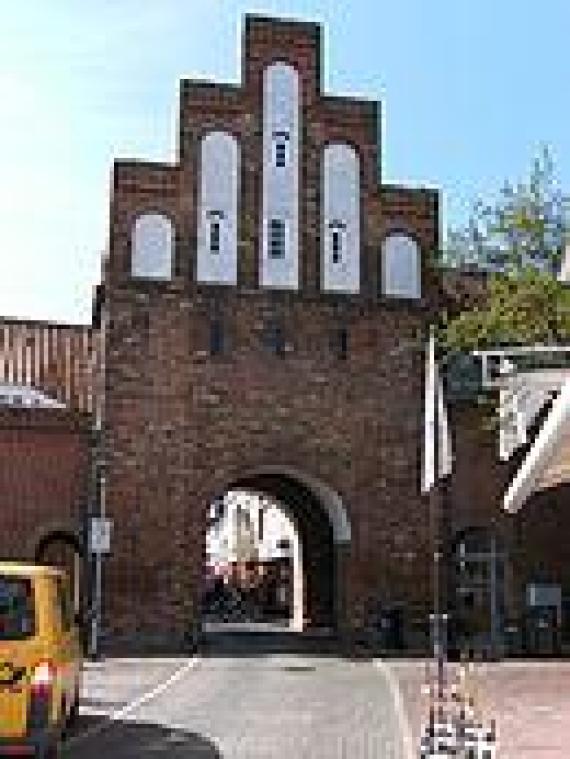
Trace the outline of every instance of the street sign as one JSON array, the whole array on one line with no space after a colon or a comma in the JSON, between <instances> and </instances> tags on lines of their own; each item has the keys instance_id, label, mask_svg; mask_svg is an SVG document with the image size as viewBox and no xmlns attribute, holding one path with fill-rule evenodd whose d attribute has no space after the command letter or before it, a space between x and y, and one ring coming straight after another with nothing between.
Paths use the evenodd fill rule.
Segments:
<instances>
[{"instance_id":1,"label":"street sign","mask_svg":"<svg viewBox=\"0 0 570 759\"><path fill-rule=\"evenodd\" d=\"M110 519L96 517L91 519L89 538L89 549L92 554L104 554L110 552L111 529L112 523Z\"/></svg>"}]
</instances>

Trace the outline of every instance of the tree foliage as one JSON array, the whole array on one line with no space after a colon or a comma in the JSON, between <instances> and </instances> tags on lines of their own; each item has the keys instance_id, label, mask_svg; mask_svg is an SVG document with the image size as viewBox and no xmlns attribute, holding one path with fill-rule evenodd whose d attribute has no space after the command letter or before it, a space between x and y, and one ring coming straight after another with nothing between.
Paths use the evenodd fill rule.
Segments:
<instances>
[{"instance_id":1,"label":"tree foliage","mask_svg":"<svg viewBox=\"0 0 570 759\"><path fill-rule=\"evenodd\" d=\"M528 266L514 274L493 274L489 279L487 301L484 307L463 312L446 323L443 333L447 347L454 350L482 348L496 346L570 343L570 288L557 280L555 276Z\"/></svg>"},{"instance_id":2,"label":"tree foliage","mask_svg":"<svg viewBox=\"0 0 570 759\"><path fill-rule=\"evenodd\" d=\"M555 177L553 162L549 150L545 148L534 160L528 180L517 185L506 183L494 204L476 203L468 225L465 229L450 232L447 246L441 257L442 265L463 267L469 265L490 272L485 302L477 309L466 310L446 321L441 332L442 341L452 351L506 345L570 343L570 287L557 279L563 251L569 238L570 224L570 199L559 190Z\"/></svg>"}]
</instances>

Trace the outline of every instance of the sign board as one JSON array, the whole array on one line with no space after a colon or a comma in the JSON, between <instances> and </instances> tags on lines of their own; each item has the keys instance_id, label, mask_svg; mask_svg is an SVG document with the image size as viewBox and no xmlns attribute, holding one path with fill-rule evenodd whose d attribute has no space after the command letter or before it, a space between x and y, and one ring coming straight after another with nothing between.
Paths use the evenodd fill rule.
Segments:
<instances>
[{"instance_id":1,"label":"sign board","mask_svg":"<svg viewBox=\"0 0 570 759\"><path fill-rule=\"evenodd\" d=\"M91 553L98 554L104 554L110 552L111 529L112 523L110 519L98 518L92 518L90 523L89 540L89 549Z\"/></svg>"},{"instance_id":2,"label":"sign board","mask_svg":"<svg viewBox=\"0 0 570 759\"><path fill-rule=\"evenodd\" d=\"M544 584L535 583L527 585L527 606L533 607L542 606L552 606L560 609L562 600L561 595L561 589L560 585L554 584Z\"/></svg>"}]
</instances>

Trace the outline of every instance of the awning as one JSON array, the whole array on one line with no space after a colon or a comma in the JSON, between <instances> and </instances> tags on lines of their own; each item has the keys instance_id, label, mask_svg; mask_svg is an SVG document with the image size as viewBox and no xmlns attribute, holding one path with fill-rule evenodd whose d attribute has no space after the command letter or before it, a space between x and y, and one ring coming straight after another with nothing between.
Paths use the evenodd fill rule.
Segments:
<instances>
[{"instance_id":1,"label":"awning","mask_svg":"<svg viewBox=\"0 0 570 759\"><path fill-rule=\"evenodd\" d=\"M563 383L559 394L554 400L546 419L530 449L519 468L504 497L503 504L506 511L512 513L517 512L534 492L559 485L565 482L570 483L570 378Z\"/></svg>"}]
</instances>

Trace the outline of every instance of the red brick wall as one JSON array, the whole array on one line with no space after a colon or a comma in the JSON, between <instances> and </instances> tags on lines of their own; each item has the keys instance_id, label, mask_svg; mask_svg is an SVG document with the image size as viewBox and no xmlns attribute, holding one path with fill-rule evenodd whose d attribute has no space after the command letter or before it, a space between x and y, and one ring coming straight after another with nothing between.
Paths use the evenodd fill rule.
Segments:
<instances>
[{"instance_id":1,"label":"red brick wall","mask_svg":"<svg viewBox=\"0 0 570 759\"><path fill-rule=\"evenodd\" d=\"M0 408L0 510L2 526L0 530L0 558L32 560L39 541L52 530L66 530L77 534L81 524L81 515L86 503L89 450L85 419L72 418L67 412L41 409L18 409Z\"/></svg>"}]
</instances>

